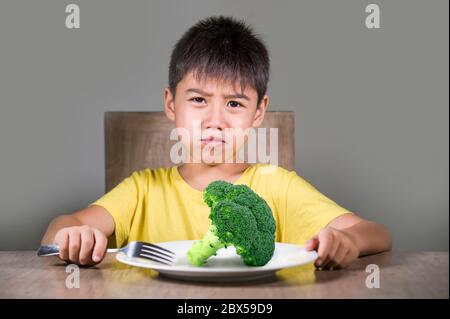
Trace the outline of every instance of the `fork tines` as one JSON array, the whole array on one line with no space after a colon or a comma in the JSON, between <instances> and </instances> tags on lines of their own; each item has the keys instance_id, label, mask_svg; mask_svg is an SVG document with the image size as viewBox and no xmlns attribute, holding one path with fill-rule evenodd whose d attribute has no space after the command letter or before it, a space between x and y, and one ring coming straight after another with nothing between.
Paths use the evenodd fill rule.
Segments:
<instances>
[{"instance_id":1,"label":"fork tines","mask_svg":"<svg viewBox=\"0 0 450 319\"><path fill-rule=\"evenodd\" d=\"M153 261L165 264L170 265L175 261L175 253L171 252L171 251L159 246L153 244L147 243L141 243L139 251L139 257L145 258Z\"/></svg>"}]
</instances>

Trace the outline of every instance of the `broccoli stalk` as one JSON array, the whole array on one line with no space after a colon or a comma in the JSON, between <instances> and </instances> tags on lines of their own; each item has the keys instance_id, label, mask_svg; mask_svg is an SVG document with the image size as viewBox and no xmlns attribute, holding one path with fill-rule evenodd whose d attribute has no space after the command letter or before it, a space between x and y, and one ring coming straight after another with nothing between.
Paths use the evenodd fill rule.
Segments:
<instances>
[{"instance_id":1,"label":"broccoli stalk","mask_svg":"<svg viewBox=\"0 0 450 319\"><path fill-rule=\"evenodd\" d=\"M204 201L211 209L209 217L212 223L209 229L202 239L194 243L187 253L187 257L190 263L197 266L204 265L208 258L216 254L219 249L229 246L234 246L246 265L253 266L264 266L273 256L275 245L275 233L276 225L270 208L266 202L246 185L236 185L223 181L215 181L208 185L203 194Z\"/></svg>"},{"instance_id":2,"label":"broccoli stalk","mask_svg":"<svg viewBox=\"0 0 450 319\"><path fill-rule=\"evenodd\" d=\"M188 258L191 263L196 266L201 266L205 264L208 258L216 254L217 250L218 250L224 247L224 245L220 240L215 234L214 230L214 226L209 229L205 235L202 240L195 242L188 252Z\"/></svg>"}]
</instances>

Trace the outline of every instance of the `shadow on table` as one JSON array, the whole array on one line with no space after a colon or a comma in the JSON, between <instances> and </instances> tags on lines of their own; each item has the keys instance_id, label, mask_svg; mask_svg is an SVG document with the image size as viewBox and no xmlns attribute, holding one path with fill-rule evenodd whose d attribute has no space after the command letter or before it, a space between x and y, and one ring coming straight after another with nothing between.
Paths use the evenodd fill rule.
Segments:
<instances>
[{"instance_id":1,"label":"shadow on table","mask_svg":"<svg viewBox=\"0 0 450 319\"><path fill-rule=\"evenodd\" d=\"M154 277L155 280L166 282L175 282L179 284L205 286L223 286L227 287L244 286L256 286L261 285L274 287L301 286L330 282L355 275L355 273L365 272L366 266L373 263L385 269L387 268L394 267L401 262L397 259L393 259L391 253L384 253L360 258L350 267L346 269L334 270L317 270L312 264L291 268L281 270L272 276L267 278L247 281L223 282L208 282L174 279L160 275Z\"/></svg>"},{"instance_id":2,"label":"shadow on table","mask_svg":"<svg viewBox=\"0 0 450 319\"><path fill-rule=\"evenodd\" d=\"M163 282L174 283L189 286L195 285L197 286L222 287L251 286L280 287L304 285L310 285L318 282L331 281L344 275L337 270L332 276L327 275L323 276L319 273L331 273L326 271L317 271L313 265L307 265L305 266L297 267L281 270L271 276L261 279L233 281L222 281L218 282L210 281L199 281L184 279L171 278L161 274L160 274L153 279Z\"/></svg>"}]
</instances>

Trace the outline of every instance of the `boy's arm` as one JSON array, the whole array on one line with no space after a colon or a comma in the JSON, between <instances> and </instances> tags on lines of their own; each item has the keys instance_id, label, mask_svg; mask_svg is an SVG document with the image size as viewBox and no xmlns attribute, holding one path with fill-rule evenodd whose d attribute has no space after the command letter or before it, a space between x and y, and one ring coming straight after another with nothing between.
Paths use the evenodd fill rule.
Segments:
<instances>
[{"instance_id":1,"label":"boy's arm","mask_svg":"<svg viewBox=\"0 0 450 319\"><path fill-rule=\"evenodd\" d=\"M356 260L360 256L377 253L391 249L391 237L388 231L383 225L369 221L352 214L344 214L334 219L314 237L306 243L306 250L318 250L318 258L315 263L317 267L328 268L344 268L348 266Z\"/></svg>"},{"instance_id":2,"label":"boy's arm","mask_svg":"<svg viewBox=\"0 0 450 319\"><path fill-rule=\"evenodd\" d=\"M41 244L58 244L60 248L60 258L67 261L87 265L99 262L103 259L107 244L107 237L113 234L115 227L114 219L106 209L96 204L69 215L61 215L52 220L47 229L41 241Z\"/></svg>"}]
</instances>

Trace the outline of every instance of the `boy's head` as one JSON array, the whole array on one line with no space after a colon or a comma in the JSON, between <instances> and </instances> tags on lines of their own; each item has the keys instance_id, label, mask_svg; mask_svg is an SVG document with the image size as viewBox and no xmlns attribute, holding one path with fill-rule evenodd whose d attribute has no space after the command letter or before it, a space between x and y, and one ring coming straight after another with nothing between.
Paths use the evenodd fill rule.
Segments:
<instances>
[{"instance_id":1,"label":"boy's head","mask_svg":"<svg viewBox=\"0 0 450 319\"><path fill-rule=\"evenodd\" d=\"M211 17L200 21L189 29L176 44L172 52L169 69L169 86L164 92L166 114L169 119L175 121L175 126L188 132L189 136L182 136L182 140L190 145L190 151L195 149L193 137L194 124L200 122L202 159L212 150L220 149L223 154L226 147L233 147L233 158L240 146L236 141L240 137L235 137L233 143L206 143L208 139L225 139L225 129L238 129L236 135L247 136L238 132L259 126L263 120L268 103L268 98L266 94L269 77L269 55L264 43L257 37L249 27L242 22L229 17Z\"/></svg>"}]
</instances>

